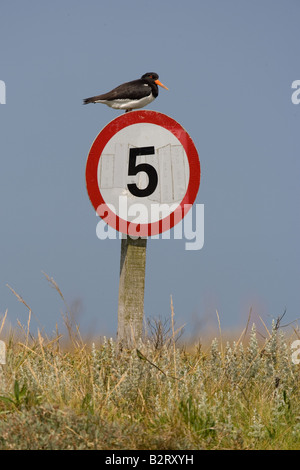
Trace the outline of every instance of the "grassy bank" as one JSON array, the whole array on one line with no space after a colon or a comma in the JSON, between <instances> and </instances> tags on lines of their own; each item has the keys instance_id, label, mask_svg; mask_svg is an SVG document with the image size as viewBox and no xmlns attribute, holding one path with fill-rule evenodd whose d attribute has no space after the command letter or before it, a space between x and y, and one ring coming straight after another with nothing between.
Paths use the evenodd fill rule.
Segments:
<instances>
[{"instance_id":1,"label":"grassy bank","mask_svg":"<svg viewBox=\"0 0 300 470\"><path fill-rule=\"evenodd\" d=\"M243 335L230 343L223 344L221 337L204 350L200 346L188 349L177 345L172 337L165 337L163 343L152 338L139 345L134 350L118 352L114 341L110 339L87 345L80 337L78 330L69 330L69 347L62 345L63 337L58 334L52 339L39 334L35 338L26 330L21 338L11 334L7 341L6 365L0 366L0 449L149 449L153 450L200 449L300 449L300 420L299 365L293 364L290 346L291 337L287 340L274 321L272 330L266 333L266 338L259 343L254 324L245 343Z\"/></svg>"}]
</instances>

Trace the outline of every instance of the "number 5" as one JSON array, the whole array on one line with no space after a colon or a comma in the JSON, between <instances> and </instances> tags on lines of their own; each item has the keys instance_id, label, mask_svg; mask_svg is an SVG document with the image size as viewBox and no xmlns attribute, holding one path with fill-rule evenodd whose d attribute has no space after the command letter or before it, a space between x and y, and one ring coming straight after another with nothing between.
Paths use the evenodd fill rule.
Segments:
<instances>
[{"instance_id":1,"label":"number 5","mask_svg":"<svg viewBox=\"0 0 300 470\"><path fill-rule=\"evenodd\" d=\"M134 176L143 171L143 172L147 173L149 181L147 187L143 189L138 188L136 184L132 183L127 185L128 189L134 196L139 197L146 197L152 194L155 190L158 184L158 177L156 169L151 165L147 163L136 164L136 160L137 156L146 155L151 155L155 154L154 145L150 147L130 148L129 153L128 176Z\"/></svg>"}]
</instances>

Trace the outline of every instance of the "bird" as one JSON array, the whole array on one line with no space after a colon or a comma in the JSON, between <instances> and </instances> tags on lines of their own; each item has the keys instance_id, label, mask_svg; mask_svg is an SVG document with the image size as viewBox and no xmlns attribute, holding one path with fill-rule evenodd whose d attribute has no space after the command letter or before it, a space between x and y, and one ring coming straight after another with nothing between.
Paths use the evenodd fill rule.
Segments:
<instances>
[{"instance_id":1,"label":"bird","mask_svg":"<svg viewBox=\"0 0 300 470\"><path fill-rule=\"evenodd\" d=\"M115 88L107 93L100 95L84 99L82 104L97 103L102 103L112 108L124 110L126 112L144 107L153 101L158 95L158 85L168 90L168 88L159 81L159 77L157 73L146 73L139 79L124 83Z\"/></svg>"}]
</instances>

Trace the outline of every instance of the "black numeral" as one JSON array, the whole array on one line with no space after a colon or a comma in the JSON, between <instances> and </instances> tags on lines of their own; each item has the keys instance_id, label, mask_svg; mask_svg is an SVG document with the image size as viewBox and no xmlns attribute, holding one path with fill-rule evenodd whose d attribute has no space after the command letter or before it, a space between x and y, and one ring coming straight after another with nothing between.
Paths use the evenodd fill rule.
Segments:
<instances>
[{"instance_id":1,"label":"black numeral","mask_svg":"<svg viewBox=\"0 0 300 470\"><path fill-rule=\"evenodd\" d=\"M138 188L136 184L132 183L127 185L128 189L134 196L141 197L146 197L152 194L155 190L158 184L158 177L156 169L152 165L145 163L136 164L137 156L146 155L152 155L156 153L153 145L148 147L130 148L129 155L128 176L134 176L141 172L145 172L148 176L149 181L147 187L143 189Z\"/></svg>"}]
</instances>

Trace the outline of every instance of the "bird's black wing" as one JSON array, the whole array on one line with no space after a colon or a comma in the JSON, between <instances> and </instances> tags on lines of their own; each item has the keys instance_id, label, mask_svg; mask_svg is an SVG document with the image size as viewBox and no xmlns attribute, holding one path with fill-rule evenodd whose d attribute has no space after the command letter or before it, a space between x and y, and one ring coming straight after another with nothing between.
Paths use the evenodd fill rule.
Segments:
<instances>
[{"instance_id":1,"label":"bird's black wing","mask_svg":"<svg viewBox=\"0 0 300 470\"><path fill-rule=\"evenodd\" d=\"M140 79L125 83L115 88L109 92L104 94L85 99L84 104L90 103L99 100L103 100L126 99L140 99L147 96L151 94L151 87L141 79Z\"/></svg>"}]
</instances>

